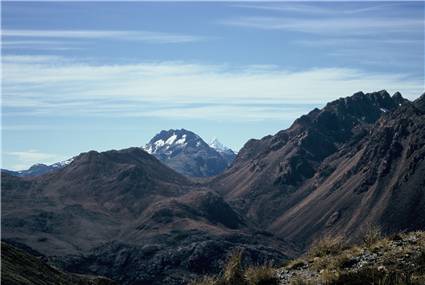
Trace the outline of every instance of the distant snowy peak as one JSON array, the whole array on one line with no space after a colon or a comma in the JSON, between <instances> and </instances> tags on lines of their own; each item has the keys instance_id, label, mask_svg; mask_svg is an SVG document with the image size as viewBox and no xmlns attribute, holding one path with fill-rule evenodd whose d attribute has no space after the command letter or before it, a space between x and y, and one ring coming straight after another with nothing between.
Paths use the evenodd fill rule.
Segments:
<instances>
[{"instance_id":1,"label":"distant snowy peak","mask_svg":"<svg viewBox=\"0 0 425 285\"><path fill-rule=\"evenodd\" d=\"M229 166L230 166L234 160L236 156L237 152L236 152L229 148L225 146L216 138L214 138L209 144L209 146L218 152L223 158L226 162L228 167Z\"/></svg>"},{"instance_id":2,"label":"distant snowy peak","mask_svg":"<svg viewBox=\"0 0 425 285\"><path fill-rule=\"evenodd\" d=\"M58 169L62 168L70 164L74 159L74 157L63 161L58 162L51 165L50 166L50 167Z\"/></svg>"},{"instance_id":3,"label":"distant snowy peak","mask_svg":"<svg viewBox=\"0 0 425 285\"><path fill-rule=\"evenodd\" d=\"M39 176L48 173L54 172L59 170L65 167L71 163L74 159L75 158L70 158L70 159L62 161L49 165L38 163L33 165L28 169L19 171L1 170L12 175L22 177L30 177Z\"/></svg>"},{"instance_id":4,"label":"distant snowy peak","mask_svg":"<svg viewBox=\"0 0 425 285\"><path fill-rule=\"evenodd\" d=\"M217 139L208 144L199 136L192 132L184 129L173 129L162 131L153 137L143 148L146 151L151 154L164 163L175 170L185 175L199 177L216 175L224 171L232 162L235 156L234 152L220 143Z\"/></svg>"},{"instance_id":5,"label":"distant snowy peak","mask_svg":"<svg viewBox=\"0 0 425 285\"><path fill-rule=\"evenodd\" d=\"M175 150L181 151L181 149L188 147L199 147L207 145L199 136L187 130L183 129L178 130L172 129L170 130L164 130L156 135L145 145L144 150L151 154L156 154L171 155Z\"/></svg>"},{"instance_id":6,"label":"distant snowy peak","mask_svg":"<svg viewBox=\"0 0 425 285\"><path fill-rule=\"evenodd\" d=\"M217 151L222 152L229 152L229 151L233 152L234 151L224 145L216 138L214 138L208 145Z\"/></svg>"}]
</instances>

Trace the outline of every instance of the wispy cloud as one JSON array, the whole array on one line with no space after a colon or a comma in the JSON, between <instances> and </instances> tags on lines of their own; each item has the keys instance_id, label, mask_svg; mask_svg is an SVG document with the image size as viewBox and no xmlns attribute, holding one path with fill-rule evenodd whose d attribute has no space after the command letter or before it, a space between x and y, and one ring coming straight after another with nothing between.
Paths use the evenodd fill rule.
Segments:
<instances>
[{"instance_id":1,"label":"wispy cloud","mask_svg":"<svg viewBox=\"0 0 425 285\"><path fill-rule=\"evenodd\" d=\"M223 20L219 22L224 25L269 30L283 30L315 34L334 35L369 35L385 33L387 34L396 32L400 33L404 32L408 33L414 31L423 31L424 25L424 19L388 18L357 18L343 17L337 18L333 17L327 18L315 18L311 19L307 18L270 17L257 17L240 17Z\"/></svg>"},{"instance_id":2,"label":"wispy cloud","mask_svg":"<svg viewBox=\"0 0 425 285\"><path fill-rule=\"evenodd\" d=\"M4 116L19 115L44 116L99 116L122 117L129 116L195 118L214 120L244 120L285 119L285 113L300 114L308 110L293 104L314 104L318 105L343 96L348 96L359 90L368 92L386 88L389 92L401 91L406 97L414 98L423 93L424 85L423 79L413 79L406 74L374 73L345 68L321 68L292 71L275 66L249 66L207 65L195 63L173 62L147 62L113 65L99 65L83 63L55 57L45 58L26 56L5 57L3 64L3 112Z\"/></svg>"},{"instance_id":3,"label":"wispy cloud","mask_svg":"<svg viewBox=\"0 0 425 285\"><path fill-rule=\"evenodd\" d=\"M65 59L64 57L52 55L5 55L1 57L2 63L17 64L25 64L44 63L55 63L64 61Z\"/></svg>"},{"instance_id":4,"label":"wispy cloud","mask_svg":"<svg viewBox=\"0 0 425 285\"><path fill-rule=\"evenodd\" d=\"M261 10L276 11L318 15L355 14L370 12L381 10L397 6L404 5L401 3L394 3L378 4L370 5L369 3L358 5L360 3L349 3L349 6L345 5L337 5L329 6L313 4L299 3L290 2L286 3L278 2L279 3L259 4L237 4L231 5L234 7Z\"/></svg>"},{"instance_id":5,"label":"wispy cloud","mask_svg":"<svg viewBox=\"0 0 425 285\"><path fill-rule=\"evenodd\" d=\"M304 46L319 47L324 47L347 46L351 47L356 46L362 46L366 48L361 40L354 38L322 38L318 39L313 40L311 39L295 40L291 42L295 44L299 44ZM384 46L393 45L424 45L424 41L420 39L399 39L395 38L389 39L370 38L366 40L369 44L380 45L386 45Z\"/></svg>"},{"instance_id":6,"label":"wispy cloud","mask_svg":"<svg viewBox=\"0 0 425 285\"><path fill-rule=\"evenodd\" d=\"M52 164L60 160L64 160L64 157L54 154L41 152L37 150L31 149L30 150L5 152L2 154L5 156L9 156L14 157L12 158L18 162L11 166L11 170L23 170L29 166L37 163Z\"/></svg>"},{"instance_id":7,"label":"wispy cloud","mask_svg":"<svg viewBox=\"0 0 425 285\"><path fill-rule=\"evenodd\" d=\"M5 50L49 50L53 51L74 50L79 50L88 46L80 42L72 42L68 41L66 42L62 41L40 40L2 40L2 49Z\"/></svg>"},{"instance_id":8,"label":"wispy cloud","mask_svg":"<svg viewBox=\"0 0 425 285\"><path fill-rule=\"evenodd\" d=\"M171 43L189 43L203 41L207 40L207 38L202 36L157 32L150 31L114 30L27 30L7 29L2 31L2 37L39 38L71 39L94 40L109 40L132 41L136 41L148 43L164 44Z\"/></svg>"}]
</instances>

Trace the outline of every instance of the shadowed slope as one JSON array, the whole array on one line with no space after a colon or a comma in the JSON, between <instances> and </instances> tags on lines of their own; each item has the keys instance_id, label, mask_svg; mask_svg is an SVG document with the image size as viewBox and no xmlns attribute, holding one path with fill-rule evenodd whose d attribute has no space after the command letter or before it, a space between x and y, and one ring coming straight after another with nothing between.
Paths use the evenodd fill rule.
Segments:
<instances>
[{"instance_id":1,"label":"shadowed slope","mask_svg":"<svg viewBox=\"0 0 425 285\"><path fill-rule=\"evenodd\" d=\"M425 206L422 201L423 189L423 129L424 117L422 111L396 93L391 97L385 90L376 93L364 94L360 92L350 97L340 99L326 105L322 110L316 109L296 120L290 128L259 140L249 140L238 155L233 166L222 175L211 182L211 187L222 193L229 202L252 220L273 232L297 242L307 244L316 236L327 232L352 234L357 232L363 223L372 222L388 225L387 230L423 228L422 215L418 216L418 223L410 221L408 215L414 215ZM402 195L404 209L395 217L390 218L392 213L390 199L394 199L398 195ZM407 156L409 147L414 154L413 158ZM404 179L409 185L400 185ZM410 166L409 178L405 176ZM393 194L400 190L404 194ZM412 169L413 160L416 166Z\"/></svg>"},{"instance_id":2,"label":"shadowed slope","mask_svg":"<svg viewBox=\"0 0 425 285\"><path fill-rule=\"evenodd\" d=\"M7 243L3 242L1 244L1 260L2 264L1 269L1 283L9 285L35 285L73 285L77 284L84 285L112 285L116 283L109 279L97 276L87 276L68 273L59 270L43 262L41 258L36 257Z\"/></svg>"},{"instance_id":3,"label":"shadowed slope","mask_svg":"<svg viewBox=\"0 0 425 285\"><path fill-rule=\"evenodd\" d=\"M236 247L245 247L250 250L252 261L267 260L281 261L297 252L280 239L275 239L272 235L259 231L230 207L217 193L196 184L162 164L155 158L139 148L132 148L123 150L98 153L93 151L81 154L68 166L58 172L35 178L19 178L2 174L2 223L3 237L23 243L46 255L57 264L71 272L105 275L123 284L181 284L191 276L201 273L218 271L225 256Z\"/></svg>"}]
</instances>

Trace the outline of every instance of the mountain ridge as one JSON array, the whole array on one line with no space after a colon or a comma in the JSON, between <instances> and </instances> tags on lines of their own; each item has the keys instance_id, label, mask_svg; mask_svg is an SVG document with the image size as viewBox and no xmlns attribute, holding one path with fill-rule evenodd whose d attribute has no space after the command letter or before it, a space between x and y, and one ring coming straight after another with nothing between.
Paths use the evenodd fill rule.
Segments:
<instances>
[{"instance_id":1,"label":"mountain ridge","mask_svg":"<svg viewBox=\"0 0 425 285\"><path fill-rule=\"evenodd\" d=\"M232 167L220 176L212 180L210 187L223 194L226 200L245 215L280 236L287 236L291 240L306 241L305 246L319 235L327 233L334 234L338 232L355 236L361 226L367 217L360 218L351 203L359 203L358 197L366 195L371 186L375 187L378 195L384 185L376 186L378 176L372 173L366 176L358 174L356 183L353 174L364 168L365 173L369 173L367 168L372 158L363 160L365 164L349 171L362 155L360 151L374 133L381 138L369 143L369 149L381 148L384 153L387 147L392 150L383 160L393 159L397 161L397 144L381 146L386 140L384 134L378 135L383 129L387 129L385 122L391 120L391 116L399 117L393 124L400 125L398 133L409 125L407 141L413 135L421 140L421 135L412 133L422 132L423 114L412 110L416 110L415 103L404 100L398 92L391 97L385 90L368 94L356 93L351 97L342 98L329 103L321 110L316 109L298 119L287 129L261 139L248 141L240 151ZM406 203L406 213L425 206L420 198L417 205ZM386 166L375 166L386 169L382 175L391 174L391 166L388 161ZM373 216L373 222L380 224L384 223L377 218L383 215L376 212ZM422 176L420 171L413 174L420 186ZM423 146L419 142L414 151L421 153ZM347 195L353 187L358 188L349 199ZM386 209L391 206L383 203L376 208ZM400 228L409 219L405 218L397 224ZM420 154L417 163L423 166L423 158ZM318 221L317 214L324 211L323 218ZM403 142L403 149L409 146L410 142ZM347 220L351 214L359 219ZM371 207L375 202L364 200ZM357 208L356 211L369 212L365 209ZM344 194L347 202L342 203ZM422 195L420 191L413 195ZM405 113L414 117L409 118ZM396 134L397 130L390 133Z\"/></svg>"},{"instance_id":2,"label":"mountain ridge","mask_svg":"<svg viewBox=\"0 0 425 285\"><path fill-rule=\"evenodd\" d=\"M359 92L350 97L338 99L297 119L289 128L257 140L249 140L238 153L232 165L220 175L206 179L194 179L178 173L155 157L139 147L102 152L90 151L79 155L67 166L55 172L36 177L15 177L2 172L2 226L4 238L21 242L46 255L57 265L70 272L103 275L123 284L180 284L206 273L218 273L228 255L237 248L245 249L251 263L280 262L300 254L316 239L328 235L347 235L354 241L368 224L377 224L387 233L405 230L423 229L425 222L424 212L425 204L425 94L413 102L407 101L398 93L391 96L385 91L364 94ZM171 131L151 140L153 145L160 139L159 148L181 140L178 145L189 143L183 133L176 134ZM167 158L174 154L163 152ZM196 147L197 140L189 142Z\"/></svg>"},{"instance_id":3,"label":"mountain ridge","mask_svg":"<svg viewBox=\"0 0 425 285\"><path fill-rule=\"evenodd\" d=\"M90 151L79 155L66 167L56 172L37 177L15 177L2 172L2 238L20 242L47 256L53 263L69 272L101 275L106 276L122 284L132 284L143 282L147 284L181 284L202 272L208 271L215 272L219 270L221 262L234 248L243 247L248 250L254 263L269 260L282 261L295 254L296 248L282 239L274 239L272 235L258 229L228 205L220 195L176 172L140 148L135 147L127 149L102 152ZM165 270L172 270L166 275L162 275Z\"/></svg>"},{"instance_id":4,"label":"mountain ridge","mask_svg":"<svg viewBox=\"0 0 425 285\"><path fill-rule=\"evenodd\" d=\"M71 163L74 158L71 158L66 160L58 162L48 165L42 163L38 163L34 164L27 169L25 170L16 171L5 169L1 169L1 172L4 172L9 174L12 175L20 177L30 177L37 176L52 172L57 171Z\"/></svg>"}]
</instances>

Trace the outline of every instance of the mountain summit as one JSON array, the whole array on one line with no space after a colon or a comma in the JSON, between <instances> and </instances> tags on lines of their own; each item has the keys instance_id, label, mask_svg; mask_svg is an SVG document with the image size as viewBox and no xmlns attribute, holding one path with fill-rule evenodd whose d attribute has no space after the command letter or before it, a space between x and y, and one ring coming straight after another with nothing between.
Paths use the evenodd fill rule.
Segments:
<instances>
[{"instance_id":1,"label":"mountain summit","mask_svg":"<svg viewBox=\"0 0 425 285\"><path fill-rule=\"evenodd\" d=\"M222 144L217 138L214 138L209 144L210 148L211 147L221 154L226 161L228 165L229 167L237 155L236 154L232 149L231 149Z\"/></svg>"},{"instance_id":2,"label":"mountain summit","mask_svg":"<svg viewBox=\"0 0 425 285\"><path fill-rule=\"evenodd\" d=\"M378 224L385 233L392 233L398 230L414 230L423 228L425 217L423 213L425 202L424 198L425 144L425 112L421 108L423 102L421 98L414 102L410 102L397 93L391 96L384 90L379 92L367 93L359 92L349 97L341 98L329 103L322 109L315 109L296 120L290 128L257 140L252 139L240 150L234 163L226 172L215 179L211 186L223 195L228 202L240 212L249 215L252 220L274 234L295 241L302 241L306 246L319 236L340 234L354 238L359 236L362 230L369 224Z\"/></svg>"},{"instance_id":3,"label":"mountain summit","mask_svg":"<svg viewBox=\"0 0 425 285\"><path fill-rule=\"evenodd\" d=\"M144 148L144 150L151 154L171 168L187 176L199 177L214 176L224 171L231 163L235 157L235 153L216 140L215 144L209 145L198 135L188 130L182 129L172 129L168 130L164 130L154 136Z\"/></svg>"}]
</instances>

